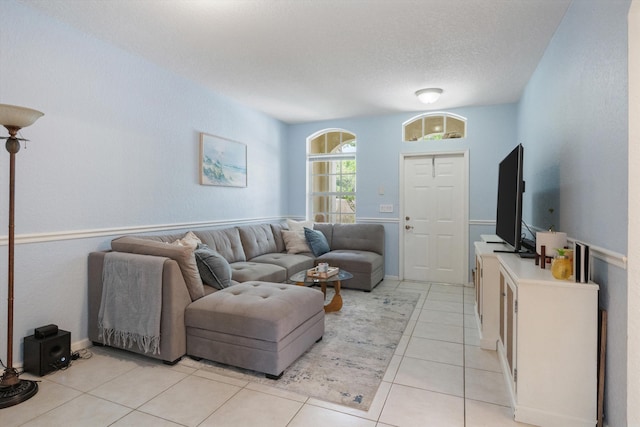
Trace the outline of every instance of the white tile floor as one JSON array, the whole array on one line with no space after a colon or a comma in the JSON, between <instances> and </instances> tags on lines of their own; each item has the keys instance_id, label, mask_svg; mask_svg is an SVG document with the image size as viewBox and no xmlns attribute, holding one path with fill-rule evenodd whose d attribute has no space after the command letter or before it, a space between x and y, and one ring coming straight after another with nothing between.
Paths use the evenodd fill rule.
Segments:
<instances>
[{"instance_id":1,"label":"white tile floor","mask_svg":"<svg viewBox=\"0 0 640 427\"><path fill-rule=\"evenodd\" d=\"M0 410L0 427L19 426L217 426L305 427L322 426L358 427L391 426L447 427L464 426L525 426L513 421L507 393L496 353L478 348L478 335L473 314L474 290L468 287L391 281L387 280L379 285L390 289L417 291L423 295L400 342L369 412L364 412L254 383L229 378L181 365L170 367L151 359L107 348L92 348L93 358L76 360L69 369L53 373L41 378L38 395L16 406Z\"/></svg>"}]
</instances>

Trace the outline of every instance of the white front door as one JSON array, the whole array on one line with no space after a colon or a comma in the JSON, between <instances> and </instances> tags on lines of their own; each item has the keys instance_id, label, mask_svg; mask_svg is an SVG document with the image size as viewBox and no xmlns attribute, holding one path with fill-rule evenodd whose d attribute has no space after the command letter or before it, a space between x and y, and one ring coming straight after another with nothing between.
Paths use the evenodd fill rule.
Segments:
<instances>
[{"instance_id":1,"label":"white front door","mask_svg":"<svg viewBox=\"0 0 640 427\"><path fill-rule=\"evenodd\" d=\"M406 156L403 161L403 216L402 220L404 280L461 284L466 283L466 267L468 263L467 244L467 194L466 175L467 161L464 153L460 154L443 154Z\"/></svg>"}]
</instances>

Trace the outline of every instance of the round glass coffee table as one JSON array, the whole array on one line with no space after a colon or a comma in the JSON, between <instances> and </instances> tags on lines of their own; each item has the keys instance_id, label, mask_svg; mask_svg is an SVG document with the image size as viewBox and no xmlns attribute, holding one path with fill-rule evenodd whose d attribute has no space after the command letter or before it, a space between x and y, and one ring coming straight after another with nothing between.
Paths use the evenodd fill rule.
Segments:
<instances>
[{"instance_id":1,"label":"round glass coffee table","mask_svg":"<svg viewBox=\"0 0 640 427\"><path fill-rule=\"evenodd\" d=\"M325 313L339 311L342 307L343 303L341 293L340 295L341 285L341 281L353 278L352 274L342 269L340 269L338 273L326 278L321 278L308 276L306 270L297 273L290 277L290 281L302 286L312 286L317 284L321 285L321 289L326 299L326 287L328 283L332 284L335 290L335 293L330 303L325 306Z\"/></svg>"}]
</instances>

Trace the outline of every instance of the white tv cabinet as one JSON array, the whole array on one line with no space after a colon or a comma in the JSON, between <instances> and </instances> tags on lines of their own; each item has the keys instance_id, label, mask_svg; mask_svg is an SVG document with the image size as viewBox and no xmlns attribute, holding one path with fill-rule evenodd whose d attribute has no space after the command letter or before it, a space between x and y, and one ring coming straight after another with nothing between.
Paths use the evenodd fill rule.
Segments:
<instances>
[{"instance_id":1,"label":"white tv cabinet","mask_svg":"<svg viewBox=\"0 0 640 427\"><path fill-rule=\"evenodd\" d=\"M497 303L499 312L499 325L498 351L510 395L515 420L535 425L566 427L576 426L593 427L597 422L597 397L598 285L593 283L578 283L553 279L549 268L542 269L531 259L522 259L513 254L497 254L499 269L499 300L490 304L484 299L484 320L486 325L487 307ZM483 270L484 278L484 296L487 297L487 270L486 265Z\"/></svg>"},{"instance_id":2,"label":"white tv cabinet","mask_svg":"<svg viewBox=\"0 0 640 427\"><path fill-rule=\"evenodd\" d=\"M496 250L509 250L508 246L504 244L489 243L493 241L498 241L497 238L491 241L490 236L482 236L483 242L474 242L476 268L475 279L476 301L475 313L480 339L480 347L489 350L496 350L499 337L500 294L498 253L493 252Z\"/></svg>"}]
</instances>

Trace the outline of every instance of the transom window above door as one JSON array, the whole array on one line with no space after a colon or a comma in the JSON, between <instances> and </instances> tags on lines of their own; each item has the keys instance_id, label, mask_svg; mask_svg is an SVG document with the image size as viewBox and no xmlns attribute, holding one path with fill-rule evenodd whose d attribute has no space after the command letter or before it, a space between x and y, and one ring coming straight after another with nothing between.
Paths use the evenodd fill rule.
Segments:
<instances>
[{"instance_id":1,"label":"transom window above door","mask_svg":"<svg viewBox=\"0 0 640 427\"><path fill-rule=\"evenodd\" d=\"M403 123L403 141L408 142L462 138L466 138L466 118L450 113L441 113L427 113L414 117Z\"/></svg>"},{"instance_id":2,"label":"transom window above door","mask_svg":"<svg viewBox=\"0 0 640 427\"><path fill-rule=\"evenodd\" d=\"M356 211L356 137L353 133L340 129L325 129L307 137L307 160L308 164L307 195L307 218L316 222L339 223L355 223Z\"/></svg>"}]
</instances>

